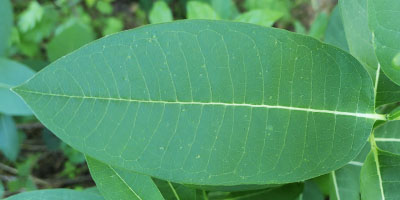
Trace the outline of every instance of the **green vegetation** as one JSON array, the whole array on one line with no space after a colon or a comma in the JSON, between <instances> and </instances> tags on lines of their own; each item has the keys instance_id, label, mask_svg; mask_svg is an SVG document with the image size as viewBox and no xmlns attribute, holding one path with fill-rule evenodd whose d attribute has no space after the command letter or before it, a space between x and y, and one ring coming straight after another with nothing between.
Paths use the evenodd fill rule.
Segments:
<instances>
[{"instance_id":1,"label":"green vegetation","mask_svg":"<svg viewBox=\"0 0 400 200\"><path fill-rule=\"evenodd\" d=\"M371 200L400 199L400 170L400 24L395 19L400 17L400 3L394 0L339 0L338 4L332 1L284 0L160 0L156 1L74 0L39 1L31 0L1 0L0 11L5 16L0 19L0 183L0 197L13 200L26 199L68 199L97 200L130 199L203 200L246 199L320 200L327 199Z\"/></svg>"}]
</instances>

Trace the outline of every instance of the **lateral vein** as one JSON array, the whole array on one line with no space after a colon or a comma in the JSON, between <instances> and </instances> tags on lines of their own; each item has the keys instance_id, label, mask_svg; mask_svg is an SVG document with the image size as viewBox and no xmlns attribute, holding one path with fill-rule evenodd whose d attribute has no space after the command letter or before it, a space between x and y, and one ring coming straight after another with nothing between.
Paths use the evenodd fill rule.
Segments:
<instances>
[{"instance_id":1,"label":"lateral vein","mask_svg":"<svg viewBox=\"0 0 400 200\"><path fill-rule=\"evenodd\" d=\"M299 111L318 113L326 113L335 115L352 116L361 118L365 118L379 120L387 120L386 115L377 114L373 113L357 113L338 111L328 110L324 110L308 108L292 107L288 106L274 105L262 105L242 103L239 104L237 103L209 102L193 102L195 101L187 102L176 101L174 102L170 101L154 100L141 100L120 98L106 97L83 96L69 95L48 93L38 92L37 91L21 90L17 88L10 89L15 92L19 91L29 93L47 96L52 96L69 98L82 99L106 100L111 101L124 101L129 102L148 103L171 104L194 105L199 105L230 106L245 107L262 108L279 109Z\"/></svg>"}]
</instances>

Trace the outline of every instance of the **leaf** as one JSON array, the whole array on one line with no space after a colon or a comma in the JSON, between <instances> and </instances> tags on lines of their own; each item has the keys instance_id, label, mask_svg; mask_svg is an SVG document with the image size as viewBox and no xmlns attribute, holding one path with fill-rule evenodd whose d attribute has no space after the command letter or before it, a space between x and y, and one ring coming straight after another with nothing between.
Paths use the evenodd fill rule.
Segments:
<instances>
[{"instance_id":1,"label":"leaf","mask_svg":"<svg viewBox=\"0 0 400 200\"><path fill-rule=\"evenodd\" d=\"M104 198L99 195L88 192L84 192L68 189L46 189L42 190L39 190L28 192L19 193L19 194L10 197L4 200L28 200L26 199L33 200L72 200L70 199L77 200L104 200L102 199Z\"/></svg>"},{"instance_id":2,"label":"leaf","mask_svg":"<svg viewBox=\"0 0 400 200\"><path fill-rule=\"evenodd\" d=\"M90 42L95 39L94 33L91 27L76 20L71 20L64 24L61 30L59 30L58 34L52 39L48 45L47 50L47 55L50 61L54 61L59 58L69 53Z\"/></svg>"},{"instance_id":3,"label":"leaf","mask_svg":"<svg viewBox=\"0 0 400 200\"><path fill-rule=\"evenodd\" d=\"M105 27L102 32L103 36L109 35L115 33L116 33L123 30L123 22L119 19L115 17L110 17L104 22L106 22Z\"/></svg>"},{"instance_id":4,"label":"leaf","mask_svg":"<svg viewBox=\"0 0 400 200\"><path fill-rule=\"evenodd\" d=\"M400 121L390 121L378 127L374 130L374 132L376 145L381 149L390 152L397 154L400 154Z\"/></svg>"},{"instance_id":5,"label":"leaf","mask_svg":"<svg viewBox=\"0 0 400 200\"><path fill-rule=\"evenodd\" d=\"M343 23L350 51L351 54L355 57L362 63L369 73L372 79L375 80L376 74L378 67L378 62L374 50L372 40L372 34L368 27L367 10L367 0L340 0L339 4L343 20Z\"/></svg>"},{"instance_id":6,"label":"leaf","mask_svg":"<svg viewBox=\"0 0 400 200\"><path fill-rule=\"evenodd\" d=\"M400 20L394 20L400 18L400 2L396 0L373 0L368 0L368 18L369 26L374 36L373 39L376 47L375 52L383 71L386 75L390 79L397 84L400 85L400 68L392 64L392 62L396 55L400 53L400 28Z\"/></svg>"},{"instance_id":7,"label":"leaf","mask_svg":"<svg viewBox=\"0 0 400 200\"><path fill-rule=\"evenodd\" d=\"M381 70L379 77L379 81L377 86L376 101L376 107L387 104L393 103L400 102L400 86L391 81Z\"/></svg>"},{"instance_id":8,"label":"leaf","mask_svg":"<svg viewBox=\"0 0 400 200\"><path fill-rule=\"evenodd\" d=\"M263 190L250 191L240 192L233 192L226 195L218 196L208 198L211 200L233 199L248 200L278 200L276 199L283 200L293 200L300 195L303 190L303 184L301 183L291 183L293 184L282 185L284 186Z\"/></svg>"},{"instance_id":9,"label":"leaf","mask_svg":"<svg viewBox=\"0 0 400 200\"><path fill-rule=\"evenodd\" d=\"M313 22L310 28L309 35L318 39L323 40L328 24L329 19L326 13L322 12L320 12L316 17Z\"/></svg>"},{"instance_id":10,"label":"leaf","mask_svg":"<svg viewBox=\"0 0 400 200\"><path fill-rule=\"evenodd\" d=\"M285 18L290 18L290 11L292 4L290 1L286 0L246 0L244 5L247 10L251 10L264 9L272 10L276 12L282 13Z\"/></svg>"},{"instance_id":11,"label":"leaf","mask_svg":"<svg viewBox=\"0 0 400 200\"><path fill-rule=\"evenodd\" d=\"M218 19L220 18L210 5L206 3L195 1L189 1L186 6L187 6L187 19Z\"/></svg>"},{"instance_id":12,"label":"leaf","mask_svg":"<svg viewBox=\"0 0 400 200\"><path fill-rule=\"evenodd\" d=\"M207 20L189 20L148 26L116 34L97 41L80 49L48 66L27 83L12 89L26 100L40 121L60 138L78 150L100 161L161 179L184 184L222 186L278 184L305 180L337 169L354 159L364 145L376 119L386 119L386 116L374 114L374 93L371 79L355 58L345 52L309 37L285 31L242 23Z\"/></svg>"},{"instance_id":13,"label":"leaf","mask_svg":"<svg viewBox=\"0 0 400 200\"><path fill-rule=\"evenodd\" d=\"M235 20L235 21L242 22L250 23L269 27L271 26L279 19L283 16L283 13L274 11L274 10L265 9L259 10L252 10L245 13L239 15Z\"/></svg>"},{"instance_id":14,"label":"leaf","mask_svg":"<svg viewBox=\"0 0 400 200\"><path fill-rule=\"evenodd\" d=\"M4 188L3 184L0 180L0 198L2 198L4 194L5 191Z\"/></svg>"},{"instance_id":15,"label":"leaf","mask_svg":"<svg viewBox=\"0 0 400 200\"><path fill-rule=\"evenodd\" d=\"M361 198L364 200L375 200L382 199L380 200L399 199L400 195L398 188L400 188L400 178L398 175L400 168L400 155L398 155L378 149L379 148L373 148L369 154L362 168L361 173Z\"/></svg>"},{"instance_id":16,"label":"leaf","mask_svg":"<svg viewBox=\"0 0 400 200\"><path fill-rule=\"evenodd\" d=\"M149 199L153 200L160 199L164 199L161 194L157 187L149 176L139 174L134 172L121 169L108 165L89 157L86 157L90 172L93 178L96 183L97 187L106 199L110 200L117 199Z\"/></svg>"},{"instance_id":17,"label":"leaf","mask_svg":"<svg viewBox=\"0 0 400 200\"><path fill-rule=\"evenodd\" d=\"M31 1L27 9L20 14L18 22L18 27L21 32L26 32L34 28L38 22L40 22L43 16L44 11L42 6L36 1Z\"/></svg>"},{"instance_id":18,"label":"leaf","mask_svg":"<svg viewBox=\"0 0 400 200\"><path fill-rule=\"evenodd\" d=\"M189 199L193 200L200 199L207 199L207 194L201 190L197 190L193 188L187 187L183 185L169 182L170 181L165 181L157 179L154 179L154 183L155 183L165 199L168 200L180 200Z\"/></svg>"},{"instance_id":19,"label":"leaf","mask_svg":"<svg viewBox=\"0 0 400 200\"><path fill-rule=\"evenodd\" d=\"M0 20L1 27L0 32L0 56L1 56L5 55L5 51L6 49L9 45L9 41L11 34L13 22L13 14L11 4L9 0L3 0L1 1L0 2L0 11L1 15Z\"/></svg>"},{"instance_id":20,"label":"leaf","mask_svg":"<svg viewBox=\"0 0 400 200\"><path fill-rule=\"evenodd\" d=\"M366 144L362 150L356 158L348 163L348 164L337 170L333 171L329 174L329 180L324 180L324 184L329 185L329 195L330 199L335 200L345 199L354 200L360 200L360 176L361 168L363 165L368 153L370 152L370 145Z\"/></svg>"},{"instance_id":21,"label":"leaf","mask_svg":"<svg viewBox=\"0 0 400 200\"><path fill-rule=\"evenodd\" d=\"M19 140L17 131L16 126L12 118L13 117L2 115L0 113L0 150L6 158L12 161L15 161L17 157L20 150L19 144Z\"/></svg>"},{"instance_id":22,"label":"leaf","mask_svg":"<svg viewBox=\"0 0 400 200\"><path fill-rule=\"evenodd\" d=\"M169 22L173 21L172 11L170 9L167 3L163 1L158 1L154 3L152 8L149 14L149 19L151 24L160 23Z\"/></svg>"},{"instance_id":23,"label":"leaf","mask_svg":"<svg viewBox=\"0 0 400 200\"><path fill-rule=\"evenodd\" d=\"M228 19L226 20L234 19L239 13L239 12L234 1L232 0L211 0L211 3L212 7L218 15L219 17L220 15L221 19Z\"/></svg>"},{"instance_id":24,"label":"leaf","mask_svg":"<svg viewBox=\"0 0 400 200\"><path fill-rule=\"evenodd\" d=\"M313 180L306 180L304 184L304 190L299 199L300 200L324 200L325 198L323 194L316 183L315 184Z\"/></svg>"},{"instance_id":25,"label":"leaf","mask_svg":"<svg viewBox=\"0 0 400 200\"><path fill-rule=\"evenodd\" d=\"M0 58L0 97L1 101L0 106L0 112L9 115L28 115L32 114L31 110L28 108L21 98L14 94L10 89L10 88L22 83L34 75L33 71L27 67L19 63L6 59Z\"/></svg>"},{"instance_id":26,"label":"leaf","mask_svg":"<svg viewBox=\"0 0 400 200\"><path fill-rule=\"evenodd\" d=\"M336 6L332 12L330 17L329 20L325 35L324 41L329 44L331 44L340 48L348 52L350 50L349 49L344 29L341 15L340 8L339 6Z\"/></svg>"}]
</instances>

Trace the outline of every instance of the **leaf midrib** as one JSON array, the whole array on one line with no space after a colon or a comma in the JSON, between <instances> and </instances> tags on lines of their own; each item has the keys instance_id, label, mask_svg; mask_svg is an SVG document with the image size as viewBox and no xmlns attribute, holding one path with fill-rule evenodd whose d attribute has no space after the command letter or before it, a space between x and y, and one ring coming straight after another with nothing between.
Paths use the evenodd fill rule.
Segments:
<instances>
[{"instance_id":1,"label":"leaf midrib","mask_svg":"<svg viewBox=\"0 0 400 200\"><path fill-rule=\"evenodd\" d=\"M294 107L277 105L253 104L249 104L243 103L239 104L235 103L211 102L191 102L173 101L151 100L142 100L121 98L107 97L85 96L68 95L62 94L46 93L34 91L27 90L23 90L16 88L10 89L19 95L21 91L22 92L36 94L46 96L52 96L69 98L82 99L106 100L109 101L121 101L143 103L150 103L169 104L192 105L206 105L223 106L244 107L261 108L278 109L289 110L318 113L324 113L336 115L350 116L378 120L387 120L386 115L379 114L373 113L364 113L336 111L330 110L325 110L308 108Z\"/></svg>"}]
</instances>

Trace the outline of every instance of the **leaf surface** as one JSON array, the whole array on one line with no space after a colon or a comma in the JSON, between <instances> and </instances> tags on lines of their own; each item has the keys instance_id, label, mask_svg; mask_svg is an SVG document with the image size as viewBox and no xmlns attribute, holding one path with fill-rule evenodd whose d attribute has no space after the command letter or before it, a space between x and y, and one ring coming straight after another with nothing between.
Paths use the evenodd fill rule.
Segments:
<instances>
[{"instance_id":1,"label":"leaf surface","mask_svg":"<svg viewBox=\"0 0 400 200\"><path fill-rule=\"evenodd\" d=\"M99 195L89 192L84 192L68 189L46 189L42 190L39 190L28 192L19 193L19 194L10 197L4 200L104 200L104 198Z\"/></svg>"},{"instance_id":2,"label":"leaf surface","mask_svg":"<svg viewBox=\"0 0 400 200\"><path fill-rule=\"evenodd\" d=\"M0 20L1 27L0 32L0 56L4 56L5 55L5 51L9 44L9 40L11 33L13 22L13 16L12 7L10 1L11 0L3 0L1 1L0 2L0 11L1 15Z\"/></svg>"},{"instance_id":3,"label":"leaf surface","mask_svg":"<svg viewBox=\"0 0 400 200\"><path fill-rule=\"evenodd\" d=\"M158 1L154 3L152 8L149 14L149 20L151 24L160 23L169 22L173 21L173 18L171 10L166 2L162 1Z\"/></svg>"},{"instance_id":4,"label":"leaf surface","mask_svg":"<svg viewBox=\"0 0 400 200\"><path fill-rule=\"evenodd\" d=\"M362 63L369 73L371 77L375 80L376 74L378 67L378 61L375 55L372 38L372 33L369 29L368 25L367 10L367 0L340 0L339 4L342 16L344 28L348 43L349 48L351 54L355 57Z\"/></svg>"},{"instance_id":5,"label":"leaf surface","mask_svg":"<svg viewBox=\"0 0 400 200\"><path fill-rule=\"evenodd\" d=\"M83 23L76 20L70 20L63 25L61 29L59 29L57 35L52 39L48 45L47 50L47 54L51 62L69 53L90 42L94 40L95 36L93 31L91 27Z\"/></svg>"},{"instance_id":6,"label":"leaf surface","mask_svg":"<svg viewBox=\"0 0 400 200\"><path fill-rule=\"evenodd\" d=\"M154 179L154 183L155 183L165 199L168 200L182 200L186 199L199 200L207 199L207 194L201 190L199 190L179 184L168 182L170 181L165 181L157 179Z\"/></svg>"},{"instance_id":7,"label":"leaf surface","mask_svg":"<svg viewBox=\"0 0 400 200\"><path fill-rule=\"evenodd\" d=\"M376 47L375 52L384 73L393 81L400 86L400 68L395 66L393 60L396 55L400 53L400 20L398 20L400 17L400 1L396 0L368 0L368 18L369 26L374 36L374 43Z\"/></svg>"},{"instance_id":8,"label":"leaf surface","mask_svg":"<svg viewBox=\"0 0 400 200\"><path fill-rule=\"evenodd\" d=\"M400 155L400 121L395 120L397 121L391 121L384 124L378 127L374 130L375 140L376 144L380 149Z\"/></svg>"},{"instance_id":9,"label":"leaf surface","mask_svg":"<svg viewBox=\"0 0 400 200\"><path fill-rule=\"evenodd\" d=\"M23 100L12 92L10 88L22 83L34 75L34 71L27 67L19 63L6 59L0 58L0 97L1 101L0 106L0 112L9 115L28 115L32 114L32 113Z\"/></svg>"},{"instance_id":10,"label":"leaf surface","mask_svg":"<svg viewBox=\"0 0 400 200\"><path fill-rule=\"evenodd\" d=\"M349 51L349 49L344 29L341 15L340 8L339 6L336 6L332 12L330 16L325 35L324 41L329 44L331 44L340 48L346 51Z\"/></svg>"},{"instance_id":11,"label":"leaf surface","mask_svg":"<svg viewBox=\"0 0 400 200\"><path fill-rule=\"evenodd\" d=\"M97 187L103 195L107 200L120 199L135 199L140 200L145 199L158 200L162 200L164 199L161 194L157 187L149 176L143 175L130 171L118 168L108 165L89 157L86 157L91 174L96 183Z\"/></svg>"},{"instance_id":12,"label":"leaf surface","mask_svg":"<svg viewBox=\"0 0 400 200\"><path fill-rule=\"evenodd\" d=\"M16 126L12 118L12 117L0 114L0 150L6 158L7 158L12 161L15 161L17 157L20 150L18 134L17 131Z\"/></svg>"},{"instance_id":13,"label":"leaf surface","mask_svg":"<svg viewBox=\"0 0 400 200\"><path fill-rule=\"evenodd\" d=\"M361 198L364 200L383 200L400 199L400 194L398 188L400 188L400 177L398 172L400 171L400 156L392 153L375 148L369 153L362 169L361 172Z\"/></svg>"},{"instance_id":14,"label":"leaf surface","mask_svg":"<svg viewBox=\"0 0 400 200\"><path fill-rule=\"evenodd\" d=\"M204 2L196 1L190 1L186 3L187 11L187 19L214 19L212 20L218 19L220 18L213 8L208 4Z\"/></svg>"},{"instance_id":15,"label":"leaf surface","mask_svg":"<svg viewBox=\"0 0 400 200\"><path fill-rule=\"evenodd\" d=\"M241 23L201 20L190 20L147 26L113 35L97 41L55 62L43 70L27 83L13 90L26 100L37 116L49 129L73 147L103 162L173 182L197 185L212 185L229 186L247 184L276 184L304 180L327 173L344 165L356 157L366 141L375 120L386 118L374 113L374 94L372 81L360 63L347 53L308 37L281 30Z\"/></svg>"}]
</instances>

